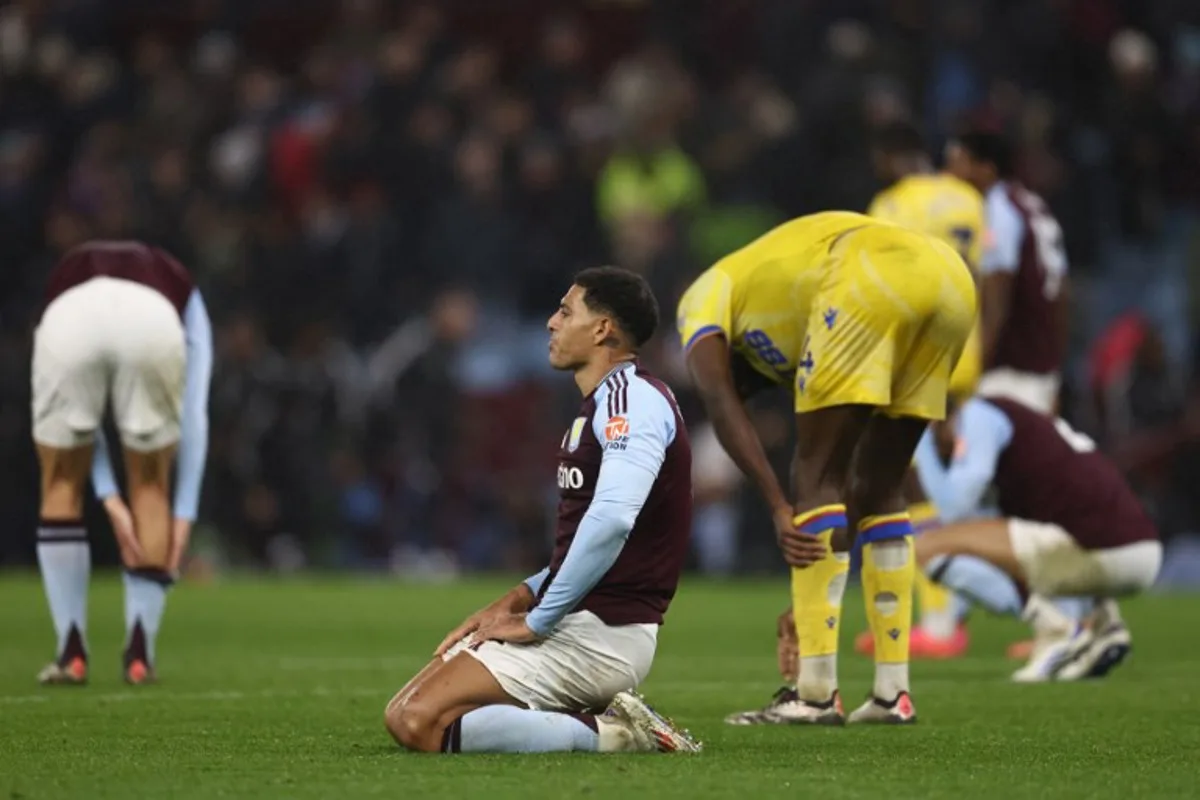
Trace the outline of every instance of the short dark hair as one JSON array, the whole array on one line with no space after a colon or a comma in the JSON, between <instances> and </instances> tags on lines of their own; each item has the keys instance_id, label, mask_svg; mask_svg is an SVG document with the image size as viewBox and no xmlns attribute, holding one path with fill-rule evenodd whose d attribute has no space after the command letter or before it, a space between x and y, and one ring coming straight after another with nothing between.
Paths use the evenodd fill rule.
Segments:
<instances>
[{"instance_id":1,"label":"short dark hair","mask_svg":"<svg viewBox=\"0 0 1200 800\"><path fill-rule=\"evenodd\" d=\"M956 136L953 141L965 149L974 160L992 164L1001 178L1008 178L1012 176L1014 168L1014 156L1012 144L1006 136L1000 132L983 129L971 129Z\"/></svg>"},{"instance_id":2,"label":"short dark hair","mask_svg":"<svg viewBox=\"0 0 1200 800\"><path fill-rule=\"evenodd\" d=\"M640 347L654 335L659 323L659 307L653 292L645 278L631 271L611 266L587 268L574 276L573 283L584 290L584 302L589 309L609 315L614 319L618 327L632 339L635 347Z\"/></svg>"},{"instance_id":3,"label":"short dark hair","mask_svg":"<svg viewBox=\"0 0 1200 800\"><path fill-rule=\"evenodd\" d=\"M924 139L918 127L909 120L897 120L885 124L875 130L871 139L871 147L887 155L900 155L926 152L926 147Z\"/></svg>"}]
</instances>

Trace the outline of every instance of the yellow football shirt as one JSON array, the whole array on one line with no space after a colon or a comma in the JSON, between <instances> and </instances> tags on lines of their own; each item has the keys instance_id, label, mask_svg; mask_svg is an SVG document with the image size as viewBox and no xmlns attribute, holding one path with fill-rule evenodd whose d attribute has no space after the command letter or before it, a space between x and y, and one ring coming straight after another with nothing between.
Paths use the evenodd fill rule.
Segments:
<instances>
[{"instance_id":1,"label":"yellow football shirt","mask_svg":"<svg viewBox=\"0 0 1200 800\"><path fill-rule=\"evenodd\" d=\"M825 212L790 221L716 263L693 283L680 301L677 318L680 335L686 349L707 336L719 334L758 371L779 383L793 382L798 413L834 405L866 403L896 414L936 419L944 415L947 386L952 366L958 361L975 316L975 291L970 273L951 247L933 237L851 212Z\"/></svg>"},{"instance_id":2,"label":"yellow football shirt","mask_svg":"<svg viewBox=\"0 0 1200 800\"><path fill-rule=\"evenodd\" d=\"M979 266L985 236L984 205L982 196L970 185L948 174L915 174L902 179L878 194L871 203L867 214L937 238L953 247L964 259L974 272Z\"/></svg>"}]
</instances>

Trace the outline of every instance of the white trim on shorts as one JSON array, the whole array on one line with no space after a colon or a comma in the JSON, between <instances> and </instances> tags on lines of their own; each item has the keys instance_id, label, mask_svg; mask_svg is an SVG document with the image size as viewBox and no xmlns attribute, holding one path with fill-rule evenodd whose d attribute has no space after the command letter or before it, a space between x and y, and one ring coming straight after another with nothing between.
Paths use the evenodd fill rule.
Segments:
<instances>
[{"instance_id":1,"label":"white trim on shorts","mask_svg":"<svg viewBox=\"0 0 1200 800\"><path fill-rule=\"evenodd\" d=\"M1031 591L1048 596L1092 596L1113 597L1140 592L1152 586L1157 577L1162 561L1162 544L1155 540L1145 540L1113 548L1086 550L1059 525L1009 518L1007 527L1012 547Z\"/></svg>"},{"instance_id":2,"label":"white trim on shorts","mask_svg":"<svg viewBox=\"0 0 1200 800\"><path fill-rule=\"evenodd\" d=\"M1060 377L1058 373L1041 374L1024 372L1005 367L1001 367L986 371L980 379L976 389L976 394L985 398L989 397L1009 399L1044 414L1053 414L1056 407L1060 385Z\"/></svg>"}]
</instances>

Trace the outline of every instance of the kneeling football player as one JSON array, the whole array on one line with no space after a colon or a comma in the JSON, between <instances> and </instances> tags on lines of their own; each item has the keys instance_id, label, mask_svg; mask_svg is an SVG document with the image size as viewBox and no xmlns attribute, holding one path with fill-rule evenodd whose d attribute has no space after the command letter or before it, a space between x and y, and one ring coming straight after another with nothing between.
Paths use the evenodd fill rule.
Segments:
<instances>
[{"instance_id":1,"label":"kneeling football player","mask_svg":"<svg viewBox=\"0 0 1200 800\"><path fill-rule=\"evenodd\" d=\"M1122 660L1130 649L1131 635L1119 616L1114 598L1143 591L1153 584L1161 564L1162 548L1153 524L1114 465L1095 449L1094 443L1059 419L1049 418L1008 399L977 397L967 401L948 421L934 424L918 448L916 461L921 483L947 524L916 538L917 561L930 577L995 612L1019 615L1034 628L1034 649L1028 664L1012 676L1017 681L1071 680L1102 676ZM1044 597L1090 597L1097 601L1091 627L1081 626ZM1002 518L955 522L970 514L990 488Z\"/></svg>"},{"instance_id":2,"label":"kneeling football player","mask_svg":"<svg viewBox=\"0 0 1200 800\"><path fill-rule=\"evenodd\" d=\"M699 751L699 744L631 692L647 677L654 657L658 628L674 595L687 551L692 513L691 452L683 419L667 386L642 370L635 353L658 328L658 308L650 288L640 276L613 267L580 272L549 322L549 360L555 368L572 371L585 401L563 440L559 454L557 530L552 564L455 628L435 651L435 658L390 701L385 714L386 727L398 743L411 750L434 752Z\"/></svg>"}]
</instances>

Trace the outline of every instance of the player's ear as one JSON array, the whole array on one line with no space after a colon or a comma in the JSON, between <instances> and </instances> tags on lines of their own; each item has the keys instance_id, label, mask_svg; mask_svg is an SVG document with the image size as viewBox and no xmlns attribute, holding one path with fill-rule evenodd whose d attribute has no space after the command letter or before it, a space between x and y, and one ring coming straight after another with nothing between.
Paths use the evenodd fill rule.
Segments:
<instances>
[{"instance_id":1,"label":"player's ear","mask_svg":"<svg viewBox=\"0 0 1200 800\"><path fill-rule=\"evenodd\" d=\"M614 346L620 342L621 338L621 334L611 317L605 316L599 316L596 321L593 334L595 343L599 345Z\"/></svg>"}]
</instances>

